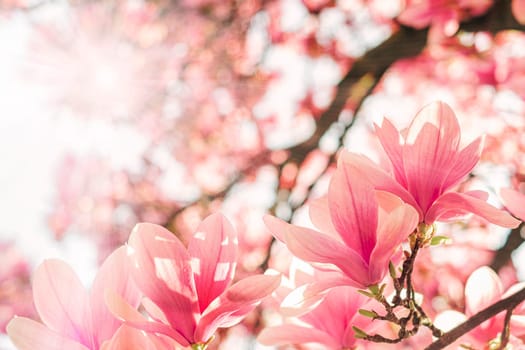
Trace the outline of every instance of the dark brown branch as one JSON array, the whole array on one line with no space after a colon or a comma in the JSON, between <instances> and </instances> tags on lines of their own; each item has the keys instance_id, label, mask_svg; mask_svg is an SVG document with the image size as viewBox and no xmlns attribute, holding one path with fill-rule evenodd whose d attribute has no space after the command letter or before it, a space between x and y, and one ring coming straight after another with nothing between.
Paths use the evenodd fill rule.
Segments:
<instances>
[{"instance_id":1,"label":"dark brown branch","mask_svg":"<svg viewBox=\"0 0 525 350\"><path fill-rule=\"evenodd\" d=\"M460 337L464 335L485 321L505 310L512 310L522 302L525 300L525 288L524 288L514 294L484 309L473 316L463 323L446 333L440 338L426 348L425 350L436 350L444 348L446 346L451 344Z\"/></svg>"},{"instance_id":2,"label":"dark brown branch","mask_svg":"<svg viewBox=\"0 0 525 350\"><path fill-rule=\"evenodd\" d=\"M490 266L493 270L497 272L503 267L510 261L512 252L520 246L524 241L523 237L521 235L521 231L524 225L522 222L518 227L514 228L509 234L506 241L502 247L497 250L491 262Z\"/></svg>"}]
</instances>

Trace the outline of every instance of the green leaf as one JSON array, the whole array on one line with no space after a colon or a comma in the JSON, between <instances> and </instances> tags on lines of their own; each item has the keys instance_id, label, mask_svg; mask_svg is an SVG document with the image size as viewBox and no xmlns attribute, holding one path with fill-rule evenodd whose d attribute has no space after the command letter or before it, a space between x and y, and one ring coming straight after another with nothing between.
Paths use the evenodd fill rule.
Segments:
<instances>
[{"instance_id":1,"label":"green leaf","mask_svg":"<svg viewBox=\"0 0 525 350\"><path fill-rule=\"evenodd\" d=\"M357 292L370 298L376 299L376 296L369 292L364 290L357 290Z\"/></svg>"},{"instance_id":2,"label":"green leaf","mask_svg":"<svg viewBox=\"0 0 525 350\"><path fill-rule=\"evenodd\" d=\"M360 314L366 317L375 318L379 315L374 311L372 310L360 309L358 310L359 314Z\"/></svg>"},{"instance_id":3,"label":"green leaf","mask_svg":"<svg viewBox=\"0 0 525 350\"><path fill-rule=\"evenodd\" d=\"M380 291L378 285L376 284L372 285L371 284L368 288L372 293L375 297L376 296L380 295Z\"/></svg>"},{"instance_id":4,"label":"green leaf","mask_svg":"<svg viewBox=\"0 0 525 350\"><path fill-rule=\"evenodd\" d=\"M389 272L392 279L396 279L397 277L397 275L395 267L391 261L389 263Z\"/></svg>"},{"instance_id":5,"label":"green leaf","mask_svg":"<svg viewBox=\"0 0 525 350\"><path fill-rule=\"evenodd\" d=\"M367 337L368 335L364 331L359 328L355 326L352 326L353 329L355 334L354 335L355 338L359 339L363 339Z\"/></svg>"}]
</instances>

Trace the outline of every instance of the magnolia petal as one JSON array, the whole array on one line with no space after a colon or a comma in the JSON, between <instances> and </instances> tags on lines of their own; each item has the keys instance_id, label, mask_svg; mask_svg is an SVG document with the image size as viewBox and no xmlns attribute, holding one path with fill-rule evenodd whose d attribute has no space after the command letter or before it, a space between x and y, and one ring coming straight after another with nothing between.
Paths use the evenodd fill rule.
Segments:
<instances>
[{"instance_id":1,"label":"magnolia petal","mask_svg":"<svg viewBox=\"0 0 525 350\"><path fill-rule=\"evenodd\" d=\"M36 270L34 274L33 285L33 295L35 306L44 324L57 333L62 335L67 338L76 340L81 343L88 344L92 342L92 332L91 317L89 309L90 304L87 292L74 272L67 264L59 260L53 259L49 259L44 261Z\"/></svg>"},{"instance_id":2,"label":"magnolia petal","mask_svg":"<svg viewBox=\"0 0 525 350\"><path fill-rule=\"evenodd\" d=\"M337 231L347 245L368 261L371 252L376 243L376 232L377 224L378 206L373 188L371 184L359 178L351 166L344 162L339 164L331 180L328 191L328 203L332 221Z\"/></svg>"},{"instance_id":3,"label":"magnolia petal","mask_svg":"<svg viewBox=\"0 0 525 350\"><path fill-rule=\"evenodd\" d=\"M482 266L474 271L469 277L465 286L465 297L466 311L467 315L472 315L478 312L501 299L503 292L503 287L499 276L490 268L486 266Z\"/></svg>"},{"instance_id":4,"label":"magnolia petal","mask_svg":"<svg viewBox=\"0 0 525 350\"><path fill-rule=\"evenodd\" d=\"M288 324L284 324L284 325L273 327L263 329L257 338L258 342L264 345L271 345L276 346L285 345L300 344L315 343L324 345L329 349L340 349L342 344L325 332L314 328Z\"/></svg>"},{"instance_id":5,"label":"magnolia petal","mask_svg":"<svg viewBox=\"0 0 525 350\"><path fill-rule=\"evenodd\" d=\"M190 341L178 331L167 325L159 322L149 321L137 310L127 303L124 299L114 292L108 289L105 294L105 301L107 306L111 313L131 327L139 329L149 333L156 333L165 335L176 341L182 346L186 346L190 345Z\"/></svg>"},{"instance_id":6,"label":"magnolia petal","mask_svg":"<svg viewBox=\"0 0 525 350\"><path fill-rule=\"evenodd\" d=\"M503 200L505 206L513 215L517 217L521 220L525 220L525 195L512 189L505 188L500 190L500 194Z\"/></svg>"},{"instance_id":7,"label":"magnolia petal","mask_svg":"<svg viewBox=\"0 0 525 350\"><path fill-rule=\"evenodd\" d=\"M264 221L269 230L273 233L279 232L278 238L282 240L287 246L290 251L297 257L308 262L329 263L334 265L341 269L346 275L357 282L366 284L368 273L368 266L361 256L351 249L331 237L310 229L294 226L272 216L265 216Z\"/></svg>"},{"instance_id":8,"label":"magnolia petal","mask_svg":"<svg viewBox=\"0 0 525 350\"><path fill-rule=\"evenodd\" d=\"M454 218L464 214L472 213L485 219L490 222L500 226L511 228L517 227L520 221L512 217L508 212L496 208L484 201L467 193L448 192L439 197L428 211L425 217L425 222L429 224L438 221L450 218Z\"/></svg>"},{"instance_id":9,"label":"magnolia petal","mask_svg":"<svg viewBox=\"0 0 525 350\"><path fill-rule=\"evenodd\" d=\"M196 325L195 315L199 313L192 271L190 267L190 258L183 244L170 232L161 226L143 223L136 226L130 235L128 252L133 267L132 272L133 279L143 294L154 302L164 313L172 326L187 339L192 338Z\"/></svg>"},{"instance_id":10,"label":"magnolia petal","mask_svg":"<svg viewBox=\"0 0 525 350\"><path fill-rule=\"evenodd\" d=\"M211 302L214 299L224 292L231 281L235 272L238 246L237 239L237 235L231 223L221 214L215 214L208 217L201 222L189 243L188 251L190 255L196 290L198 295L200 311L202 313Z\"/></svg>"},{"instance_id":11,"label":"magnolia petal","mask_svg":"<svg viewBox=\"0 0 525 350\"><path fill-rule=\"evenodd\" d=\"M108 310L104 300L105 289L109 289L118 294L132 306L137 307L140 301L140 292L131 277L131 274L126 253L126 247L120 247L109 256L102 265L93 284L91 292L91 303L93 319L96 325L103 324L105 327L95 327L94 331L97 344L102 344L103 341L110 339L121 324Z\"/></svg>"},{"instance_id":12,"label":"magnolia petal","mask_svg":"<svg viewBox=\"0 0 525 350\"><path fill-rule=\"evenodd\" d=\"M406 180L406 176L404 172L402 152L402 146L400 142L401 135L395 127L388 119L384 118L381 127L374 124L375 130L383 148L385 151L393 167L395 177L400 184L405 187L407 186Z\"/></svg>"},{"instance_id":13,"label":"magnolia petal","mask_svg":"<svg viewBox=\"0 0 525 350\"><path fill-rule=\"evenodd\" d=\"M332 223L331 215L329 209L328 200L327 195L319 198L309 201L308 207L309 213L310 218L313 224L322 232L327 234L336 239L340 240L341 238Z\"/></svg>"},{"instance_id":14,"label":"magnolia petal","mask_svg":"<svg viewBox=\"0 0 525 350\"><path fill-rule=\"evenodd\" d=\"M404 168L407 180L407 188L414 197L423 211L427 211L433 202L441 194L451 166L457 161L460 138L460 131L458 122L454 113L449 106L442 102L435 102L426 106L416 115L409 128L403 151Z\"/></svg>"},{"instance_id":15,"label":"magnolia petal","mask_svg":"<svg viewBox=\"0 0 525 350\"><path fill-rule=\"evenodd\" d=\"M6 330L10 338L18 350L33 350L37 349L54 350L90 350L87 347L70 339L64 337L54 332L40 323L30 319L22 317L14 317L8 324Z\"/></svg>"},{"instance_id":16,"label":"magnolia petal","mask_svg":"<svg viewBox=\"0 0 525 350\"><path fill-rule=\"evenodd\" d=\"M270 295L280 285L281 279L281 275L255 275L243 279L228 288L224 294L213 302L202 316L197 327L195 334L195 341L207 342L219 327L230 327L241 321L248 313L252 311L259 302L264 298Z\"/></svg>"},{"instance_id":17,"label":"magnolia petal","mask_svg":"<svg viewBox=\"0 0 525 350\"><path fill-rule=\"evenodd\" d=\"M387 215L380 221L377 232L377 244L372 252L369 267L369 278L371 284L375 284L381 281L388 270L388 265L395 251L400 245L416 227L419 221L419 216L415 209L409 205L404 203Z\"/></svg>"},{"instance_id":18,"label":"magnolia petal","mask_svg":"<svg viewBox=\"0 0 525 350\"><path fill-rule=\"evenodd\" d=\"M343 286L347 287L352 286L360 286L353 281L342 275L337 275L314 282L300 286L288 294L282 302L280 311L283 315L294 317L300 316L315 309L318 305L322 303L327 293L334 288Z\"/></svg>"},{"instance_id":19,"label":"magnolia petal","mask_svg":"<svg viewBox=\"0 0 525 350\"><path fill-rule=\"evenodd\" d=\"M480 160L481 154L483 147L483 138L479 137L459 152L456 161L454 165L450 168L449 173L442 187L442 191L445 191L451 187L455 185L469 173Z\"/></svg>"},{"instance_id":20,"label":"magnolia petal","mask_svg":"<svg viewBox=\"0 0 525 350\"><path fill-rule=\"evenodd\" d=\"M423 217L423 213L412 195L399 183L389 174L379 167L367 157L353 153L342 151L339 159L339 163L345 163L351 165L359 178L361 179L365 179L371 183L374 189L389 192L401 198L405 202L411 205L418 210L421 220Z\"/></svg>"},{"instance_id":21,"label":"magnolia petal","mask_svg":"<svg viewBox=\"0 0 525 350\"><path fill-rule=\"evenodd\" d=\"M126 325L122 325L116 332L110 340L106 342L102 345L101 350L120 350L124 349L129 350L159 350L165 348L159 348L152 339L153 336L146 333L138 329L130 327Z\"/></svg>"}]
</instances>

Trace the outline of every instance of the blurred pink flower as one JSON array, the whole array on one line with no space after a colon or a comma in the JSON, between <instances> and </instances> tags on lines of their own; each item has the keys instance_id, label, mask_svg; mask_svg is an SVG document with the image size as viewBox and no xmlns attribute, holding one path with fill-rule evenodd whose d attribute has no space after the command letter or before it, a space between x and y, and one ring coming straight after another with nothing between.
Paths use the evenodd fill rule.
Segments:
<instances>
[{"instance_id":1,"label":"blurred pink flower","mask_svg":"<svg viewBox=\"0 0 525 350\"><path fill-rule=\"evenodd\" d=\"M419 212L420 222L431 224L436 221L450 221L470 213L477 215L495 224L506 227L515 227L520 223L505 211L497 209L486 202L488 195L485 191L470 191L463 193L448 191L463 179L479 161L482 146L481 137L460 150L461 135L458 122L454 113L444 102L435 102L426 106L418 112L408 129L400 133L389 120L385 119L380 127L376 125L376 133L392 165L393 177L365 157L346 152L342 154L342 162L351 164L361 178L369 179L377 189L391 192L413 206Z\"/></svg>"},{"instance_id":2,"label":"blurred pink flower","mask_svg":"<svg viewBox=\"0 0 525 350\"><path fill-rule=\"evenodd\" d=\"M506 207L510 212L521 220L525 220L525 195L517 191L511 189L505 188L506 189L501 189L500 194Z\"/></svg>"},{"instance_id":3,"label":"blurred pink flower","mask_svg":"<svg viewBox=\"0 0 525 350\"><path fill-rule=\"evenodd\" d=\"M523 0L512 0L511 7L512 12L517 21L521 24L525 24L525 1Z\"/></svg>"},{"instance_id":4,"label":"blurred pink flower","mask_svg":"<svg viewBox=\"0 0 525 350\"><path fill-rule=\"evenodd\" d=\"M214 333L219 328L230 327L240 322L265 297L272 293L280 284L280 276L259 275L248 277L230 286L236 268L237 250L237 239L235 230L226 218L220 214L214 214L203 220L190 240L188 249L170 232L161 226L143 223L136 226L129 239L129 252L135 281L145 296L143 305L153 320L149 321L116 296L108 300L110 308L130 325L148 332L164 335L183 346L195 345L206 346L213 338Z\"/></svg>"},{"instance_id":5,"label":"blurred pink flower","mask_svg":"<svg viewBox=\"0 0 525 350\"><path fill-rule=\"evenodd\" d=\"M446 311L439 315L436 322L443 324L453 322L452 327L458 324L489 306L525 287L525 283L516 283L504 292L502 283L498 275L490 268L486 266L482 266L473 272L468 279L465 286L465 314L451 310ZM496 338L503 329L505 312L504 311L484 322L469 333L468 338L478 346L482 346ZM517 337L525 334L525 305L522 303L513 310L510 323L513 336Z\"/></svg>"},{"instance_id":6,"label":"blurred pink flower","mask_svg":"<svg viewBox=\"0 0 525 350\"><path fill-rule=\"evenodd\" d=\"M87 292L76 275L68 265L59 260L50 259L42 263L35 271L33 285L34 303L43 324L24 317L16 317L7 325L7 333L19 350L32 350L36 349L57 350L63 349L74 350L86 350L113 349L108 345L103 344L112 338L122 324L108 310L104 301L104 295L108 290L117 293L129 303L134 306L138 305L140 294L130 277L126 256L126 249L122 247L109 256L101 267L90 291Z\"/></svg>"},{"instance_id":7,"label":"blurred pink flower","mask_svg":"<svg viewBox=\"0 0 525 350\"><path fill-rule=\"evenodd\" d=\"M19 252L14 243L9 241L5 242L0 242L0 254L1 258L0 271L0 333L5 332L5 328L10 319L15 315L21 315L31 317L36 316L36 312L33 305L30 283L30 267L25 257Z\"/></svg>"},{"instance_id":8,"label":"blurred pink flower","mask_svg":"<svg viewBox=\"0 0 525 350\"><path fill-rule=\"evenodd\" d=\"M400 23L420 29L430 25L431 29L430 36L435 38L444 35L449 37L455 34L459 28L459 22L463 19L481 15L487 11L493 4L493 0L464 0L458 1L436 0L409 0L405 2L405 7L398 17Z\"/></svg>"},{"instance_id":9,"label":"blurred pink flower","mask_svg":"<svg viewBox=\"0 0 525 350\"><path fill-rule=\"evenodd\" d=\"M331 180L327 197L314 202L310 208L310 216L313 222L321 231L290 225L279 219L269 216L265 216L265 223L274 236L283 241L294 255L308 262L327 263L345 275L332 281L325 279L319 283L327 285L331 283L356 286L362 288L378 283L383 279L387 271L389 262L398 247L416 227L418 218L417 212L409 205L402 202L398 197L384 191L375 191L370 184L362 179L351 165L341 161Z\"/></svg>"},{"instance_id":10,"label":"blurred pink flower","mask_svg":"<svg viewBox=\"0 0 525 350\"><path fill-rule=\"evenodd\" d=\"M265 345L307 344L312 343L322 344L324 349L350 349L355 346L356 340L352 326L356 326L365 331L370 331L377 328L378 323L372 323L370 319L358 313L359 309L370 309L374 301L360 294L352 287L339 286L332 289L327 293L323 301L313 310L297 318L291 318L284 324L263 329L257 340Z\"/></svg>"}]
</instances>

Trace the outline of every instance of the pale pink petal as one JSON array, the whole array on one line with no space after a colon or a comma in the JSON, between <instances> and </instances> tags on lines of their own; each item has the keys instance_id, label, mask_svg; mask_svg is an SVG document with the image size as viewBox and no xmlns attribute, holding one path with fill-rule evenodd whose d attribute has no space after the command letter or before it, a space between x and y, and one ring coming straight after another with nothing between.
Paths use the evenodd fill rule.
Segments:
<instances>
[{"instance_id":1,"label":"pale pink petal","mask_svg":"<svg viewBox=\"0 0 525 350\"><path fill-rule=\"evenodd\" d=\"M59 260L51 259L43 262L36 270L34 274L33 285L33 296L35 305L41 319L50 329L67 338L75 340L83 344L90 344L93 342L92 335L91 316L89 310L90 304L87 292L74 272L67 264Z\"/></svg>"},{"instance_id":2,"label":"pale pink petal","mask_svg":"<svg viewBox=\"0 0 525 350\"><path fill-rule=\"evenodd\" d=\"M176 341L183 346L187 346L193 343L178 331L169 326L159 322L149 320L137 310L130 305L116 293L108 289L105 294L105 301L108 308L113 315L130 326L144 331L148 333L156 334L156 333L165 335Z\"/></svg>"},{"instance_id":3,"label":"pale pink petal","mask_svg":"<svg viewBox=\"0 0 525 350\"><path fill-rule=\"evenodd\" d=\"M375 189L389 192L401 198L405 202L413 206L420 214L420 220L423 214L418 204L410 193L391 176L365 156L343 151L339 159L339 163L345 163L351 165L359 178L364 180L365 179L370 182Z\"/></svg>"},{"instance_id":4,"label":"pale pink petal","mask_svg":"<svg viewBox=\"0 0 525 350\"><path fill-rule=\"evenodd\" d=\"M326 195L322 197L309 201L308 207L309 213L310 218L312 222L320 231L329 235L334 238L340 240L341 238L332 223L331 215L329 210L328 199Z\"/></svg>"},{"instance_id":5,"label":"pale pink petal","mask_svg":"<svg viewBox=\"0 0 525 350\"><path fill-rule=\"evenodd\" d=\"M241 321L247 314L253 310L262 299L270 295L281 284L281 276L277 275L255 275L243 279L228 288L225 293L213 302L206 311L199 322L195 335L195 341L207 341L215 332L217 328L226 327L230 327Z\"/></svg>"},{"instance_id":6,"label":"pale pink petal","mask_svg":"<svg viewBox=\"0 0 525 350\"><path fill-rule=\"evenodd\" d=\"M326 295L332 288L344 286L360 286L353 281L342 275L333 275L325 277L318 281L300 286L289 293L281 303L281 313L286 316L300 316L316 308L324 299Z\"/></svg>"},{"instance_id":7,"label":"pale pink petal","mask_svg":"<svg viewBox=\"0 0 525 350\"><path fill-rule=\"evenodd\" d=\"M517 227L520 221L514 218L507 212L496 208L484 201L467 193L448 192L442 195L432 206L428 211L425 218L425 222L430 223L437 221L447 220L471 213L481 217L494 224L505 227L512 228Z\"/></svg>"},{"instance_id":8,"label":"pale pink petal","mask_svg":"<svg viewBox=\"0 0 525 350\"><path fill-rule=\"evenodd\" d=\"M120 326L121 322L114 317L108 310L104 300L105 289L109 289L118 294L132 306L137 307L140 300L140 292L131 277L130 267L126 252L126 247L120 247L109 256L102 265L93 284L91 291L91 302L93 319L95 325L104 324L104 327L95 327L94 331L96 339L96 344L102 344L103 341L111 338L115 332Z\"/></svg>"},{"instance_id":9,"label":"pale pink petal","mask_svg":"<svg viewBox=\"0 0 525 350\"><path fill-rule=\"evenodd\" d=\"M511 5L512 14L521 25L525 24L525 0L512 0Z\"/></svg>"},{"instance_id":10,"label":"pale pink petal","mask_svg":"<svg viewBox=\"0 0 525 350\"><path fill-rule=\"evenodd\" d=\"M407 186L406 176L404 172L403 160L402 153L401 136L399 132L389 120L384 118L381 127L374 125L376 133L393 167L395 177L398 182L405 187Z\"/></svg>"},{"instance_id":11,"label":"pale pink petal","mask_svg":"<svg viewBox=\"0 0 525 350\"><path fill-rule=\"evenodd\" d=\"M34 350L38 349L53 350L90 350L83 345L54 332L43 325L42 324L30 319L21 317L16 317L11 320L7 326L7 332L14 345L20 350Z\"/></svg>"},{"instance_id":12,"label":"pale pink petal","mask_svg":"<svg viewBox=\"0 0 525 350\"><path fill-rule=\"evenodd\" d=\"M191 264L194 277L196 290L198 295L200 311L203 312L209 304L225 290L230 283L235 272L238 245L236 232L230 222L221 214L215 214L208 217L201 222L189 243L188 251L191 259Z\"/></svg>"},{"instance_id":13,"label":"pale pink petal","mask_svg":"<svg viewBox=\"0 0 525 350\"><path fill-rule=\"evenodd\" d=\"M498 275L490 268L486 266L484 266L475 270L469 277L465 286L465 293L466 315L472 315L500 300L503 293L503 289L501 281Z\"/></svg>"},{"instance_id":14,"label":"pale pink petal","mask_svg":"<svg viewBox=\"0 0 525 350\"><path fill-rule=\"evenodd\" d=\"M366 263L359 254L327 235L312 230L291 225L281 220L271 216L265 216L264 221L269 230L286 244L288 248L296 257L309 262L327 263L335 265L351 278L360 284L366 283L368 274L368 267Z\"/></svg>"},{"instance_id":15,"label":"pale pink petal","mask_svg":"<svg viewBox=\"0 0 525 350\"><path fill-rule=\"evenodd\" d=\"M474 167L479 161L483 147L483 138L478 138L459 152L455 163L449 170L449 174L444 182L442 187L442 191L445 191L451 187L455 185L467 175Z\"/></svg>"},{"instance_id":16,"label":"pale pink petal","mask_svg":"<svg viewBox=\"0 0 525 350\"><path fill-rule=\"evenodd\" d=\"M143 223L136 226L130 236L129 241L129 253L133 267L132 274L137 285L144 295L151 299L164 313L172 326L189 340L192 338L196 325L195 316L198 312L198 307L194 285L193 276L190 266L190 258L184 246L173 234L161 226Z\"/></svg>"},{"instance_id":17,"label":"pale pink petal","mask_svg":"<svg viewBox=\"0 0 525 350\"><path fill-rule=\"evenodd\" d=\"M460 138L460 128L454 113L449 106L441 102L435 102L426 106L416 115L409 128L403 151L404 168L407 180L407 188L425 213L442 192L443 186L449 173L450 165L456 163Z\"/></svg>"},{"instance_id":18,"label":"pale pink petal","mask_svg":"<svg viewBox=\"0 0 525 350\"><path fill-rule=\"evenodd\" d=\"M155 337L142 331L125 325L122 325L117 331L111 339L103 344L100 350L163 350L161 349L170 350L166 347L159 347L152 338Z\"/></svg>"},{"instance_id":19,"label":"pale pink petal","mask_svg":"<svg viewBox=\"0 0 525 350\"><path fill-rule=\"evenodd\" d=\"M332 177L328 191L328 200L330 212L334 226L346 244L355 251L367 262L371 252L376 243L376 230L377 224L378 206L373 188L369 182L363 181L348 163L341 162Z\"/></svg>"},{"instance_id":20,"label":"pale pink petal","mask_svg":"<svg viewBox=\"0 0 525 350\"><path fill-rule=\"evenodd\" d=\"M285 345L315 343L324 345L329 349L338 349L342 346L338 341L325 332L314 328L289 324L285 324L280 326L267 328L262 330L257 339L262 345L272 345L276 346Z\"/></svg>"},{"instance_id":21,"label":"pale pink petal","mask_svg":"<svg viewBox=\"0 0 525 350\"><path fill-rule=\"evenodd\" d=\"M388 265L395 251L403 241L407 239L408 235L414 231L419 221L419 216L415 209L409 205L404 203L381 219L377 231L377 244L374 249L371 256L369 270L369 278L372 283L378 283L383 279L388 269Z\"/></svg>"},{"instance_id":22,"label":"pale pink petal","mask_svg":"<svg viewBox=\"0 0 525 350\"><path fill-rule=\"evenodd\" d=\"M512 189L505 188L500 190L500 194L503 200L505 206L513 215L517 217L521 220L525 220L525 195Z\"/></svg>"}]
</instances>

